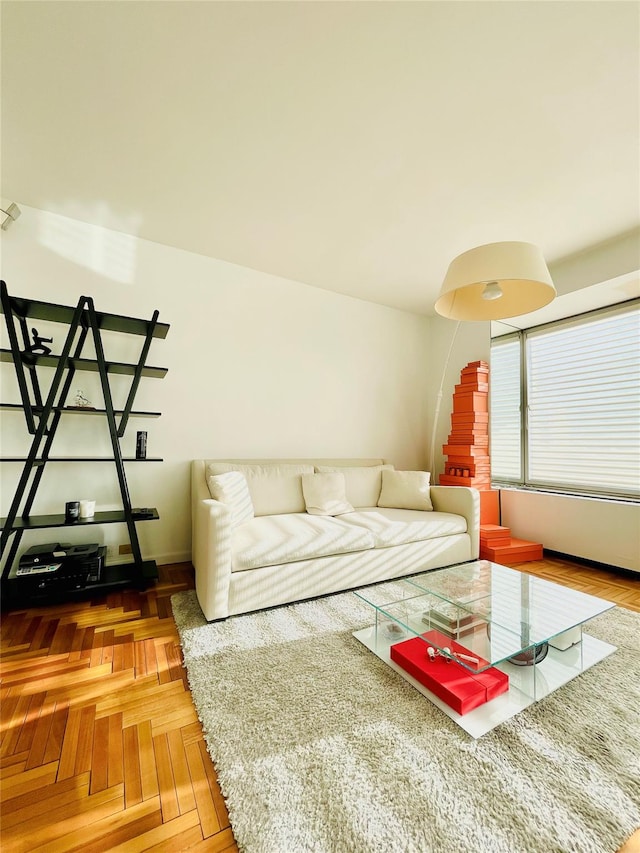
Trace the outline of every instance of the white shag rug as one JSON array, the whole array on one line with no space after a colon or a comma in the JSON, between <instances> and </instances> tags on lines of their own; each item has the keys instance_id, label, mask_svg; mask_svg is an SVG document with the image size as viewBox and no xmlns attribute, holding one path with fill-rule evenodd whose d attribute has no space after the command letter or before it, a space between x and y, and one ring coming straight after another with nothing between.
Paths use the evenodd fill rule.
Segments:
<instances>
[{"instance_id":1,"label":"white shag rug","mask_svg":"<svg viewBox=\"0 0 640 853\"><path fill-rule=\"evenodd\" d=\"M613 853L640 825L640 615L617 607L589 623L588 632L618 646L618 651L562 688L479 739L474 740L353 637L351 632L371 624L371 611L350 592L214 623L206 623L193 590L171 598L192 694L226 802L235 838L242 853L549 853Z\"/></svg>"}]
</instances>

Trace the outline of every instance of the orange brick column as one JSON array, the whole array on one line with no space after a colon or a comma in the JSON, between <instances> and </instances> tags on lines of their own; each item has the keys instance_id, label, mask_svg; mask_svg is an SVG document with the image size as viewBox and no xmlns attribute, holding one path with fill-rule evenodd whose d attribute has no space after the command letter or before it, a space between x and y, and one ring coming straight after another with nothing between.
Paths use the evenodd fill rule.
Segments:
<instances>
[{"instance_id":1,"label":"orange brick column","mask_svg":"<svg viewBox=\"0 0 640 853\"><path fill-rule=\"evenodd\" d=\"M491 476L488 423L489 364L483 361L469 363L461 372L460 383L455 386L451 419L452 428L443 452L447 458L445 465L445 473L439 476L439 485L470 486L479 490L481 500L480 557L505 565L543 559L543 544L513 539L510 529L499 525L498 491L491 489Z\"/></svg>"},{"instance_id":2,"label":"orange brick column","mask_svg":"<svg viewBox=\"0 0 640 853\"><path fill-rule=\"evenodd\" d=\"M439 485L451 485L470 486L480 489L491 489L491 483L488 426L489 416L488 411L489 367L487 362L479 361L468 364L461 372L461 383L455 386L451 419L452 426L447 445L443 445L443 453L448 457L445 466L445 473L439 477Z\"/></svg>"}]
</instances>

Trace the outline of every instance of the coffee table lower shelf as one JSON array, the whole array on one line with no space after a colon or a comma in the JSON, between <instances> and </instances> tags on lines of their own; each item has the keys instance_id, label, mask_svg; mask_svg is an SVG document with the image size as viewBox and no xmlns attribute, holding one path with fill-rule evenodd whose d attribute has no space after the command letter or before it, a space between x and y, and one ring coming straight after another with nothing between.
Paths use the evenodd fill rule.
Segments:
<instances>
[{"instance_id":1,"label":"coffee table lower shelf","mask_svg":"<svg viewBox=\"0 0 640 853\"><path fill-rule=\"evenodd\" d=\"M387 642L378 635L377 642L375 625L352 633L354 637L407 681L470 735L474 738L480 737L532 704L540 700L616 651L616 647L583 633L581 642L564 651L550 647L546 658L534 667L516 666L505 661L496 667L510 676L510 686L508 691L465 714L461 715L425 687L391 659L389 653L391 642Z\"/></svg>"}]
</instances>

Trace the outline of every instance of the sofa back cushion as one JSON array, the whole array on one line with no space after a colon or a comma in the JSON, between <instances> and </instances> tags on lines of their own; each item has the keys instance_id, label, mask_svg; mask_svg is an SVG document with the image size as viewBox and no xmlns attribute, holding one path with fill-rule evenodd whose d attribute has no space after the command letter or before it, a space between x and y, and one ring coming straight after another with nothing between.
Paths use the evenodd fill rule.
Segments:
<instances>
[{"instance_id":1,"label":"sofa back cushion","mask_svg":"<svg viewBox=\"0 0 640 853\"><path fill-rule=\"evenodd\" d=\"M306 512L301 479L302 474L313 473L313 465L295 464L248 464L212 462L207 465L207 476L216 475L233 471L238 471L245 475L252 502L255 516L260 516L289 513Z\"/></svg>"},{"instance_id":2,"label":"sofa back cushion","mask_svg":"<svg viewBox=\"0 0 640 853\"><path fill-rule=\"evenodd\" d=\"M429 511L433 511L430 493L430 473L422 471L394 471L382 471L382 487L377 506L383 507Z\"/></svg>"},{"instance_id":3,"label":"sofa back cushion","mask_svg":"<svg viewBox=\"0 0 640 853\"><path fill-rule=\"evenodd\" d=\"M330 473L337 472L345 474L346 499L354 507L376 507L379 499L382 485L382 470L393 470L393 465L385 464L376 466L362 467L314 466L317 473Z\"/></svg>"},{"instance_id":4,"label":"sofa back cushion","mask_svg":"<svg viewBox=\"0 0 640 853\"><path fill-rule=\"evenodd\" d=\"M212 498L230 506L232 516L232 523L234 527L254 517L254 509L245 475L237 471L231 471L221 474L210 474L207 478L208 487Z\"/></svg>"},{"instance_id":5,"label":"sofa back cushion","mask_svg":"<svg viewBox=\"0 0 640 853\"><path fill-rule=\"evenodd\" d=\"M335 516L353 512L354 508L346 499L346 487L344 474L337 473L318 473L302 475L302 484L307 513L312 515Z\"/></svg>"}]
</instances>

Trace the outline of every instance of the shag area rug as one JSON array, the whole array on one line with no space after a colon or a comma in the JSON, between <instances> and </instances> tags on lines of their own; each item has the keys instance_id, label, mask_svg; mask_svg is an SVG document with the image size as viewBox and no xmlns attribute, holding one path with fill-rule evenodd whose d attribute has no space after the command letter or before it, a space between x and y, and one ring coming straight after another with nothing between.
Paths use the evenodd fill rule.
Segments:
<instances>
[{"instance_id":1,"label":"shag area rug","mask_svg":"<svg viewBox=\"0 0 640 853\"><path fill-rule=\"evenodd\" d=\"M210 624L206 623L193 590L171 598L190 686L240 850L244 853L565 853L613 853L640 825L640 615L617 607L589 623L588 633L618 646L618 651L562 688L475 741L351 635L372 622L370 609L349 592Z\"/></svg>"}]
</instances>

